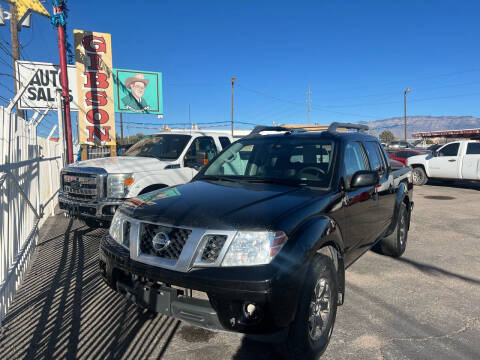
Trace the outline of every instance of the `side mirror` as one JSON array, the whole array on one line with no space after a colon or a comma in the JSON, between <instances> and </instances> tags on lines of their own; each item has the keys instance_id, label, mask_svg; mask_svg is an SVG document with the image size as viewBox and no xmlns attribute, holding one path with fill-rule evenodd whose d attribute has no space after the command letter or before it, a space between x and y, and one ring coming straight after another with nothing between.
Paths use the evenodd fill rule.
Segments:
<instances>
[{"instance_id":1,"label":"side mirror","mask_svg":"<svg viewBox=\"0 0 480 360\"><path fill-rule=\"evenodd\" d=\"M350 188L355 189L353 188L357 188L377 185L380 181L380 177L378 171L360 170L362 171L357 171L353 176L350 184Z\"/></svg>"}]
</instances>

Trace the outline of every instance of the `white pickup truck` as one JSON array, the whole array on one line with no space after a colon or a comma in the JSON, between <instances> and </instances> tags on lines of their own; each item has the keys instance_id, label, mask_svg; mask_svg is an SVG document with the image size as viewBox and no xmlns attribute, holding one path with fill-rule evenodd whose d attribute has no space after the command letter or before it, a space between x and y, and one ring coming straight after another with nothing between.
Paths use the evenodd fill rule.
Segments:
<instances>
[{"instance_id":1,"label":"white pickup truck","mask_svg":"<svg viewBox=\"0 0 480 360\"><path fill-rule=\"evenodd\" d=\"M433 154L413 156L407 159L407 165L413 168L413 179L414 185L423 185L431 178L450 180L466 180L471 181L480 180L480 142L472 140L464 140L449 143L439 148Z\"/></svg>"},{"instance_id":2,"label":"white pickup truck","mask_svg":"<svg viewBox=\"0 0 480 360\"><path fill-rule=\"evenodd\" d=\"M61 171L61 188L59 194L59 204L60 208L74 217L82 219L90 226L94 227L110 221L119 205L127 198L165 187L177 185L188 182L197 174L198 170L232 142L232 138L224 133L212 131L193 130L191 131L177 131L156 133L143 139L134 145L122 156L87 160L70 164Z\"/></svg>"}]
</instances>

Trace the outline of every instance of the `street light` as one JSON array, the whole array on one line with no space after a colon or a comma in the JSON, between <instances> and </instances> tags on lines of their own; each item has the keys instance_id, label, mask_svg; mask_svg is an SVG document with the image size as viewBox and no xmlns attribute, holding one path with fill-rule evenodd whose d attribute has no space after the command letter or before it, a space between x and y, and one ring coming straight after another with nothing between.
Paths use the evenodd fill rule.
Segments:
<instances>
[{"instance_id":1,"label":"street light","mask_svg":"<svg viewBox=\"0 0 480 360\"><path fill-rule=\"evenodd\" d=\"M405 143L407 140L407 93L411 91L411 88L407 88L404 92L404 137Z\"/></svg>"}]
</instances>

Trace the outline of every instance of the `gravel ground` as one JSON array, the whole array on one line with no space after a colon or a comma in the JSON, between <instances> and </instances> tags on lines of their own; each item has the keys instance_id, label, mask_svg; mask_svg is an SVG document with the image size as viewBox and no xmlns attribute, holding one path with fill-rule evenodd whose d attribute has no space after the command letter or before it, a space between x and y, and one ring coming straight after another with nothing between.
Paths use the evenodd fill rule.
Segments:
<instances>
[{"instance_id":1,"label":"gravel ground","mask_svg":"<svg viewBox=\"0 0 480 360\"><path fill-rule=\"evenodd\" d=\"M473 186L434 184L415 188L415 206L406 254L398 260L369 252L347 271L346 302L339 310L331 342L322 359L480 359L480 244L479 237L480 191ZM275 346L255 342L237 334L209 331L193 327L163 316L153 316L138 310L105 286L97 273L98 242L105 229L92 230L75 221L57 215L49 219L41 231L40 240L25 278L0 329L0 359L34 358L189 359L280 359Z\"/></svg>"}]
</instances>

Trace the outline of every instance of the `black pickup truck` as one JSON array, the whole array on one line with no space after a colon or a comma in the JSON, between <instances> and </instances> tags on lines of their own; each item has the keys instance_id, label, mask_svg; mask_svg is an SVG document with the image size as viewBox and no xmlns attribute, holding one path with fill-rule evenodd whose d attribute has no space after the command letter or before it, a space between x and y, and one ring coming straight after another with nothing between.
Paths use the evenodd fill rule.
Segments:
<instances>
[{"instance_id":1,"label":"black pickup truck","mask_svg":"<svg viewBox=\"0 0 480 360\"><path fill-rule=\"evenodd\" d=\"M408 167L392 169L387 155L377 138L366 134L367 126L335 123L326 131L316 133L279 127L258 127L248 136L233 143L203 168L190 183L145 194L128 200L116 212L109 231L100 243L100 269L103 277L112 289L123 294L140 306L206 328L234 331L265 338L273 334L285 336L283 346L294 359L317 359L327 347L335 321L337 306L343 304L345 297L345 270L370 248L395 257L401 256L405 250L413 205L411 173Z\"/></svg>"}]
</instances>

